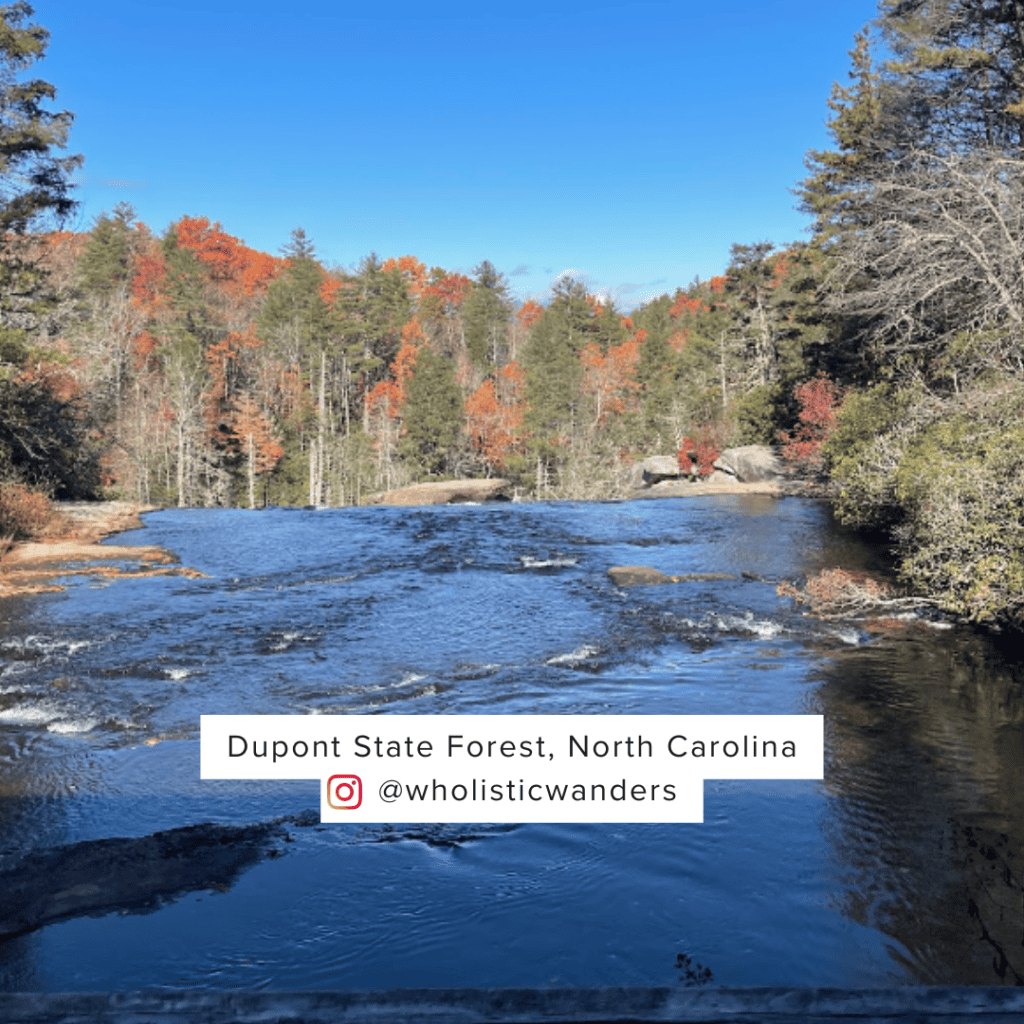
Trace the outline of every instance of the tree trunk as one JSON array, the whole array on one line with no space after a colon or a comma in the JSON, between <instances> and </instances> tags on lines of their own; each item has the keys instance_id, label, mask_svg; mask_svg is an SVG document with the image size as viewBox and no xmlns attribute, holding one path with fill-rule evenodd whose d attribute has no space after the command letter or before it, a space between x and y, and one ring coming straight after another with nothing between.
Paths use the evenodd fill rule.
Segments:
<instances>
[{"instance_id":1,"label":"tree trunk","mask_svg":"<svg viewBox=\"0 0 1024 1024\"><path fill-rule=\"evenodd\" d=\"M255 508L255 467L256 455L253 435L250 433L247 440L247 448L249 503L250 510Z\"/></svg>"}]
</instances>

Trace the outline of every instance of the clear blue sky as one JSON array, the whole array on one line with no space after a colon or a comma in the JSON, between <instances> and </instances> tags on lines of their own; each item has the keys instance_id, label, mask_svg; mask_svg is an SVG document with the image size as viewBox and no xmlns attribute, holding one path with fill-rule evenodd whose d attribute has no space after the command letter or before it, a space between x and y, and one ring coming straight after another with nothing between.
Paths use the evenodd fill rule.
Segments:
<instances>
[{"instance_id":1,"label":"clear blue sky","mask_svg":"<svg viewBox=\"0 0 1024 1024\"><path fill-rule=\"evenodd\" d=\"M854 33L875 15L875 0L804 0L622 3L454 0L436 4L392 0L378 9L363 1L182 0L163 4L149 0L35 0L34 20L52 32L48 57L33 70L58 88L56 107L76 114L69 151L85 155L77 230L88 230L97 214L127 200L158 234L181 215L206 216L249 245L277 255L295 226L304 227L325 264L352 268L372 250L385 257L413 254L429 265L466 273L485 257L507 275L516 297L545 299L552 279L571 271L594 292L610 294L622 309L725 269L731 244L805 238L806 220L789 189L804 175L803 153L826 145L827 98L834 80L845 82Z\"/></svg>"}]
</instances>

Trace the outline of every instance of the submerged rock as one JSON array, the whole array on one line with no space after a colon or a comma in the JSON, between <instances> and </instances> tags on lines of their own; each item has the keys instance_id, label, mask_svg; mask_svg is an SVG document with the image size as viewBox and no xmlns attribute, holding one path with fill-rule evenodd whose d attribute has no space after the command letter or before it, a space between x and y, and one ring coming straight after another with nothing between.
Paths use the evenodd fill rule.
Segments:
<instances>
[{"instance_id":1,"label":"submerged rock","mask_svg":"<svg viewBox=\"0 0 1024 1024\"><path fill-rule=\"evenodd\" d=\"M648 566L619 566L610 568L606 571L612 582L619 586L652 585L686 582L693 582L736 579L736 575L724 573L697 573L674 575L668 575Z\"/></svg>"},{"instance_id":2,"label":"submerged rock","mask_svg":"<svg viewBox=\"0 0 1024 1024\"><path fill-rule=\"evenodd\" d=\"M512 486L511 480L498 479L464 479L423 483L372 495L367 498L367 505L392 505L405 506L446 504L508 499L508 491Z\"/></svg>"},{"instance_id":3,"label":"submerged rock","mask_svg":"<svg viewBox=\"0 0 1024 1024\"><path fill-rule=\"evenodd\" d=\"M162 902L195 890L227 890L243 871L273 853L272 841L287 836L281 820L244 826L226 826L207 823L158 832L139 838L113 838L82 842L63 847L33 852L12 868L0 874L0 938L27 932L58 920L117 911L143 913L158 909ZM290 820L299 825L309 824L303 815Z\"/></svg>"}]
</instances>

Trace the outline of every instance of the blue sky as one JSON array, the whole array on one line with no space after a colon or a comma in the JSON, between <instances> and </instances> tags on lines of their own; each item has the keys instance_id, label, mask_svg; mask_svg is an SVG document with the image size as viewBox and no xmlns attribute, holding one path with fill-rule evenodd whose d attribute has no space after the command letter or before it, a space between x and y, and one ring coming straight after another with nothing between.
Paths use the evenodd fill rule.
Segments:
<instances>
[{"instance_id":1,"label":"blue sky","mask_svg":"<svg viewBox=\"0 0 1024 1024\"><path fill-rule=\"evenodd\" d=\"M84 155L76 230L88 230L97 214L127 200L158 234L181 215L206 216L249 245L277 255L295 226L304 227L325 265L352 268L372 250L384 257L413 254L429 265L466 273L483 258L507 275L514 295L545 300L552 280L568 271L624 308L725 270L732 242L785 242L807 237L790 188L804 175L804 152L826 145L827 98L834 80L845 82L854 33L875 15L875 0L753 2L549 3L527 0L510 6L452 0L440 5L393 0L379 9L345 0L287 5L266 0L189 0L174 2L35 0L35 21L52 32L47 58L32 71L58 88L56 107L76 114L69 150Z\"/></svg>"}]
</instances>

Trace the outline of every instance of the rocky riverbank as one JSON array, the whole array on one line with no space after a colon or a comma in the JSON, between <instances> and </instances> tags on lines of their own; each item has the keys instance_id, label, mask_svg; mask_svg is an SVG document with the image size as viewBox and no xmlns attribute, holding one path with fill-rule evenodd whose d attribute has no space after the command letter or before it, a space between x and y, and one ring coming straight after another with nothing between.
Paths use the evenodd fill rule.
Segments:
<instances>
[{"instance_id":1,"label":"rocky riverbank","mask_svg":"<svg viewBox=\"0 0 1024 1024\"><path fill-rule=\"evenodd\" d=\"M0 558L0 598L21 594L61 591L65 588L56 580L73 575L88 575L117 578L163 575L202 576L199 572L178 565L176 557L164 549L152 546L101 545L100 541L113 534L142 527L141 514L156 509L137 503L120 501L53 503L54 517L48 534L39 540L17 543Z\"/></svg>"}]
</instances>

